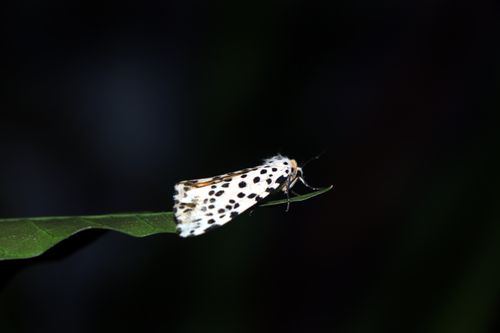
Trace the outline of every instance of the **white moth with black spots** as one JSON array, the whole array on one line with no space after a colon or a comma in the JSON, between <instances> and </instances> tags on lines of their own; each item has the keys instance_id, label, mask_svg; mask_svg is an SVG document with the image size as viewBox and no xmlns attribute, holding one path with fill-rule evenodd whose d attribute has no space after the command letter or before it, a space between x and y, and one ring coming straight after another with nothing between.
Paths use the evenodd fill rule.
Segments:
<instances>
[{"instance_id":1,"label":"white moth with black spots","mask_svg":"<svg viewBox=\"0 0 500 333\"><path fill-rule=\"evenodd\" d=\"M178 232L181 237L197 236L223 225L258 203L272 193L282 190L288 197L290 188L299 180L309 187L302 178L302 169L298 166L296 160L279 155L264 160L262 165L208 178L181 181L175 185L174 204L174 211Z\"/></svg>"}]
</instances>

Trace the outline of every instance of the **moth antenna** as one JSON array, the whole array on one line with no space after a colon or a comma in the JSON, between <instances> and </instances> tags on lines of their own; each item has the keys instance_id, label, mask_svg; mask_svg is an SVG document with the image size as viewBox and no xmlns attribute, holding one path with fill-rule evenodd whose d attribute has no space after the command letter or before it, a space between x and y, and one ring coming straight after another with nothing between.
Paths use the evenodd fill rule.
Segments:
<instances>
[{"instance_id":1,"label":"moth antenna","mask_svg":"<svg viewBox=\"0 0 500 333\"><path fill-rule=\"evenodd\" d=\"M322 152L315 156L314 156L305 162L301 165L301 168L303 168L312 161L314 160L318 160L320 157L326 153L326 150L323 150Z\"/></svg>"}]
</instances>

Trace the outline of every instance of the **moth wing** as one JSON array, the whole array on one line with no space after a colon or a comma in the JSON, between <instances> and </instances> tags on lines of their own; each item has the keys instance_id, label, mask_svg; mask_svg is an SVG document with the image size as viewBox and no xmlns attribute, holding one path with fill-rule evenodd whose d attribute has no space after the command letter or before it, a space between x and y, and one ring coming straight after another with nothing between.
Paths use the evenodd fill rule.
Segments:
<instances>
[{"instance_id":1,"label":"moth wing","mask_svg":"<svg viewBox=\"0 0 500 333\"><path fill-rule=\"evenodd\" d=\"M289 164L285 164L281 161L267 161L262 165L257 167L215 177L180 182L175 185L176 193L174 197L175 201L174 211L177 222L177 228L180 236L185 237L199 235L223 225L250 208L263 199L283 186L292 172ZM203 186L196 186L203 183Z\"/></svg>"}]
</instances>

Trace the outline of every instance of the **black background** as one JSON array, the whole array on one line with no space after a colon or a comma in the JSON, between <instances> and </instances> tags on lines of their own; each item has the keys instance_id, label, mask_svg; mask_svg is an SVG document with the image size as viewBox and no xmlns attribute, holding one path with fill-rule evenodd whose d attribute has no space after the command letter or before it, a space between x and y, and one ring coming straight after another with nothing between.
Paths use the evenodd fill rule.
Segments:
<instances>
[{"instance_id":1,"label":"black background","mask_svg":"<svg viewBox=\"0 0 500 333\"><path fill-rule=\"evenodd\" d=\"M186 240L167 234L138 239L112 232L88 231L73 237L35 259L0 263L0 332L98 332L121 331L181 332L495 332L500 330L497 314L500 309L499 135L498 96L498 5L488 1L236 1L92 2L27 0L5 7L2 31L4 67L0 125L0 212L2 217L99 214L118 212L171 210L173 186L179 180L206 177L259 164L261 159L280 153L303 162L322 151L327 153L304 169L307 182L317 186L335 185L332 192L293 206L287 214L281 206L258 209L205 236Z\"/></svg>"}]
</instances>

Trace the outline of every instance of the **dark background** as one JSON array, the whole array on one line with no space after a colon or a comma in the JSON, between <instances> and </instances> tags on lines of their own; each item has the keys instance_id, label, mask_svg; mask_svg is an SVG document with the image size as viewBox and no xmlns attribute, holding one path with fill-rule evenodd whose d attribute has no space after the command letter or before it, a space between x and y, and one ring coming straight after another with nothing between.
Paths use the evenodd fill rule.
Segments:
<instances>
[{"instance_id":1,"label":"dark background","mask_svg":"<svg viewBox=\"0 0 500 333\"><path fill-rule=\"evenodd\" d=\"M317 186L335 185L333 192L292 206L287 214L281 206L260 209L200 238L184 239L167 234L138 239L112 232L86 231L56 246L39 258L0 263L0 332L359 332L500 332L500 209L500 118L498 114L498 5L491 1L233 1L95 2L25 0L5 7L2 27L3 63L0 129L0 217L98 214L133 211L171 211L173 184L184 179L206 177L259 164L260 160L278 153L304 161L326 149L325 155L305 168L307 182Z\"/></svg>"}]
</instances>

